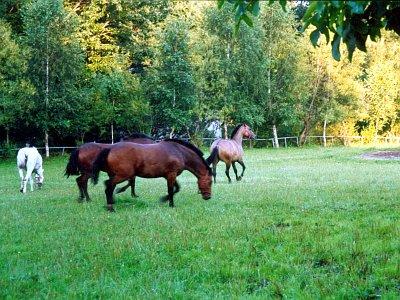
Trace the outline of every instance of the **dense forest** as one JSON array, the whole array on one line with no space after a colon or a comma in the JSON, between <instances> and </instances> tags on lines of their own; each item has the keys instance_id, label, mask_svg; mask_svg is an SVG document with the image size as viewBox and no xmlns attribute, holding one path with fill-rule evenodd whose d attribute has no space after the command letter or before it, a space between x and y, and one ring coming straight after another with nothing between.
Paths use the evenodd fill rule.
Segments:
<instances>
[{"instance_id":1,"label":"dense forest","mask_svg":"<svg viewBox=\"0 0 400 300\"><path fill-rule=\"evenodd\" d=\"M331 45L320 38L318 47L313 47L310 42L311 28L304 32L300 31L301 6L292 5L284 12L279 4L269 5L262 2L260 12L252 27L242 23L237 31L231 4L226 3L219 10L213 1L123 0L6 0L0 2L0 142L4 144L21 144L29 137L36 137L39 145L74 145L89 141L118 141L122 136L137 131L157 136L182 136L197 140L210 134L206 129L213 120L220 120L224 135L240 122L247 122L259 137L298 136L303 143L309 134L361 135L370 140L377 136L400 135L400 37L393 32L384 32L376 43L367 41L367 52L356 51L350 63L344 54L339 62L332 59Z\"/></svg>"}]
</instances>

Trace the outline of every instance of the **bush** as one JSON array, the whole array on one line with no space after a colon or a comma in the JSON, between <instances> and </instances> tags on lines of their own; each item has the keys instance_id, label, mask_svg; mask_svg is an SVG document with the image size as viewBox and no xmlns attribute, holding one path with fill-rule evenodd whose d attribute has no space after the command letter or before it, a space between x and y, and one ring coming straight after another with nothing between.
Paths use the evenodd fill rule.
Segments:
<instances>
[{"instance_id":1,"label":"bush","mask_svg":"<svg viewBox=\"0 0 400 300\"><path fill-rule=\"evenodd\" d=\"M2 158L10 158L15 156L16 154L14 149L18 148L17 147L16 145L12 143L8 143L4 142L5 143L1 144L0 154Z\"/></svg>"}]
</instances>

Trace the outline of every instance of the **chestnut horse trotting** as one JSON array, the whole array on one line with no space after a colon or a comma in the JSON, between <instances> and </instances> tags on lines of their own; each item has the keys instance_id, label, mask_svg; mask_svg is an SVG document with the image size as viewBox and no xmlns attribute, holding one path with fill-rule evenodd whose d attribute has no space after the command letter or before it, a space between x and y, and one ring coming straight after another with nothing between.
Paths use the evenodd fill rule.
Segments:
<instances>
[{"instance_id":1,"label":"chestnut horse trotting","mask_svg":"<svg viewBox=\"0 0 400 300\"><path fill-rule=\"evenodd\" d=\"M243 176L246 167L243 162L243 153L244 155L242 144L243 137L253 139L255 138L255 135L247 124L239 124L233 131L230 139L218 139L213 142L210 148L211 154L215 151L219 154L214 156L212 169L215 184L216 180L216 168L217 164L220 160L224 161L226 165L226 169L225 173L228 178L230 184L231 183L231 179L229 175L229 170L232 164L237 181L241 180ZM240 176L237 175L237 170L235 164L237 161L242 167L242 172Z\"/></svg>"},{"instance_id":2,"label":"chestnut horse trotting","mask_svg":"<svg viewBox=\"0 0 400 300\"><path fill-rule=\"evenodd\" d=\"M105 181L105 191L107 202L107 209L114 212L113 205L114 203L113 194L116 184L133 178L137 176L145 178L157 178L164 177L167 181L168 195L162 199L169 201L169 207L174 207L173 195L179 191L180 187L176 179L184 170L187 170L196 176L198 180L198 187L202 195L203 199L208 200L211 196L211 185L212 183L211 170L208 163L203 157L203 153L195 146L187 142L174 139L168 139L155 144L138 144L127 142L121 142L101 151L94 162L92 179L95 184L97 183L100 170L107 172L110 178Z\"/></svg>"},{"instance_id":3,"label":"chestnut horse trotting","mask_svg":"<svg viewBox=\"0 0 400 300\"><path fill-rule=\"evenodd\" d=\"M88 181L92 173L93 162L99 153L104 149L111 147L113 144L91 143L87 143L82 145L71 153L68 163L65 170L65 174L68 178L71 175L79 175L76 180L80 195L78 200L83 201L86 197L86 201L91 201L87 189ZM141 144L151 144L156 142L152 138L144 134L139 133L135 133L124 139L128 141ZM135 178L132 178L126 186L117 189L117 193L125 191L131 185L131 193L133 197L136 197L135 190Z\"/></svg>"}]
</instances>

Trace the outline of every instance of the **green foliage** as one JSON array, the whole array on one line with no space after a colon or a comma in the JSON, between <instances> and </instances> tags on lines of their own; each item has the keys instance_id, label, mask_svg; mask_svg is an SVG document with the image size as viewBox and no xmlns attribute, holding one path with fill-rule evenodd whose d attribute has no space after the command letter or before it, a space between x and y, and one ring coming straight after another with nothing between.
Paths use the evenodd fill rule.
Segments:
<instances>
[{"instance_id":1,"label":"green foliage","mask_svg":"<svg viewBox=\"0 0 400 300\"><path fill-rule=\"evenodd\" d=\"M33 104L31 98L35 91L34 87L32 86L27 78L27 74L29 51L14 40L11 34L11 28L7 23L0 20L0 126L4 127L8 131L20 125L19 120L27 119L33 108Z\"/></svg>"},{"instance_id":2,"label":"green foliage","mask_svg":"<svg viewBox=\"0 0 400 300\"><path fill-rule=\"evenodd\" d=\"M317 28L310 37L312 43L315 45L321 33L325 36L328 43L330 40L330 32L334 34L331 45L332 47L332 55L335 60L340 60L341 54L340 45L343 42L347 47L348 56L351 61L355 49L357 48L362 51L366 51L366 43L368 36L375 42L381 35L381 29L392 30L400 36L400 22L398 17L400 12L400 2L395 0L371 1L333 1L310 1L309 5L303 17L304 28L306 28L311 24ZM230 3L234 3L236 21L238 25L242 21L250 25L253 23L249 19L248 12L258 16L258 10L253 12L252 7L259 6L259 0L231 0ZM284 10L285 10L288 0L278 0ZM225 0L218 0L218 6L220 7L224 4ZM278 2L275 0L270 0L269 3Z\"/></svg>"},{"instance_id":3,"label":"green foliage","mask_svg":"<svg viewBox=\"0 0 400 300\"><path fill-rule=\"evenodd\" d=\"M133 75L125 71L113 72L109 74L98 74L94 76L89 84L91 88L90 95L92 106L88 111L89 115L87 122L90 125L89 128L97 127L102 129L110 127L108 125L114 124L118 130L122 130L126 132L145 131L150 127L146 119L149 117L149 109L147 101L143 98L138 81Z\"/></svg>"},{"instance_id":4,"label":"green foliage","mask_svg":"<svg viewBox=\"0 0 400 300\"><path fill-rule=\"evenodd\" d=\"M194 89L194 84L192 72L192 67L189 60L188 33L188 27L185 22L171 18L166 21L165 29L161 37L155 72L151 73L146 83L147 93L153 108L154 124L161 127L165 126L170 128L172 132L176 131L180 132L187 131L192 122L192 110L195 104Z\"/></svg>"},{"instance_id":5,"label":"green foliage","mask_svg":"<svg viewBox=\"0 0 400 300\"><path fill-rule=\"evenodd\" d=\"M137 179L138 198L132 199L128 193L116 195L116 213L110 214L105 209L104 185L89 186L93 201L89 203L77 203L78 194L75 179L61 177L68 157L49 158L44 161L45 179L43 188L23 195L18 191L19 183L14 159L0 163L1 196L0 260L2 264L0 271L0 298L124 298L128 296L134 298L252 298L267 299L280 297L294 299L337 298L372 298L379 295L384 299L396 299L398 294L399 229L399 203L395 196L399 189L399 161L366 161L357 157L368 149L341 148L317 149L249 150L245 152L246 174L242 181L228 185L222 164L217 170L219 183L213 186L213 197L205 202L197 192L196 178L187 171L179 177L182 189L175 197L176 208L172 209L157 200L166 194L165 179Z\"/></svg>"},{"instance_id":6,"label":"green foliage","mask_svg":"<svg viewBox=\"0 0 400 300\"><path fill-rule=\"evenodd\" d=\"M345 58L338 62L330 60L332 45L325 45L333 38L335 57L341 54L336 50L351 33L333 23L326 26L337 31L335 36L323 29L307 29L304 34L298 33L300 17L325 22L322 16L333 11L332 18L339 23L335 10L341 9L344 24L354 16L363 16L376 5L368 1L314 1L308 6L288 1L245 1L238 5L240 0L220 1L220 9L212 2L98 0L90 1L7 0L0 2L0 139L20 142L28 136L36 136L39 140L45 131L50 134L51 143L58 144L99 140L109 141L111 126L116 134L120 132L147 131L154 127L196 138L202 137L209 122L216 119L223 122L225 128L244 122L249 123L260 137L271 137L271 128L277 129L278 136L321 134L321 124L328 124L328 132L360 132L371 125L375 128L375 135L395 135L399 127L399 39L398 35L383 33L376 43L367 42L368 53L356 52L351 63ZM393 6L391 1L386 1L383 20ZM248 25L238 22L243 14ZM341 49L346 56L353 50ZM352 24L354 30L362 25ZM367 21L368 30L374 27ZM316 47L310 47L309 38ZM389 26L395 26L392 18Z\"/></svg>"},{"instance_id":7,"label":"green foliage","mask_svg":"<svg viewBox=\"0 0 400 300\"><path fill-rule=\"evenodd\" d=\"M0 145L0 156L2 159L6 159L13 158L16 156L16 152L15 150L17 147L17 145L10 143L5 142L1 144Z\"/></svg>"},{"instance_id":8,"label":"green foliage","mask_svg":"<svg viewBox=\"0 0 400 300\"><path fill-rule=\"evenodd\" d=\"M76 20L73 15L66 13L63 6L63 1L59 0L55 1L38 0L24 7L23 14L25 37L25 41L31 50L31 56L29 64L30 71L29 73L31 81L35 87L37 92L34 98L35 104L35 118L34 123L42 130L53 130L61 132L68 126L71 110L74 101L79 99L71 99L70 96L76 94L76 85L82 73L83 65L83 54L76 38Z\"/></svg>"}]
</instances>

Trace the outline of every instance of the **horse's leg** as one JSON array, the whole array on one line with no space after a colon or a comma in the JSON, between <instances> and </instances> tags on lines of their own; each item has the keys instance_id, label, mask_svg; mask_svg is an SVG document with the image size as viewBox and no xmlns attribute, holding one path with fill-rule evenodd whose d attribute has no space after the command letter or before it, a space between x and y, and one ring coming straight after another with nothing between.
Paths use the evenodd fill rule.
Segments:
<instances>
[{"instance_id":1,"label":"horse's leg","mask_svg":"<svg viewBox=\"0 0 400 300\"><path fill-rule=\"evenodd\" d=\"M174 192L173 193L175 194L179 192L180 190L180 185L176 179L175 181L174 188Z\"/></svg>"},{"instance_id":2,"label":"horse's leg","mask_svg":"<svg viewBox=\"0 0 400 300\"><path fill-rule=\"evenodd\" d=\"M175 183L173 183L172 188L173 186L172 192L172 196L180 191L180 185L176 179L176 176L175 179ZM163 202L170 201L169 184L168 178L167 177L168 193L167 195L160 198L160 202ZM171 204L171 202L169 206L173 207L173 203ZM172 199L172 202L174 201Z\"/></svg>"},{"instance_id":3,"label":"horse's leg","mask_svg":"<svg viewBox=\"0 0 400 300\"><path fill-rule=\"evenodd\" d=\"M229 183L231 183L231 179L229 173L229 171L231 164L230 162L226 162L226 169L225 173L228 178Z\"/></svg>"},{"instance_id":4,"label":"horse's leg","mask_svg":"<svg viewBox=\"0 0 400 300\"><path fill-rule=\"evenodd\" d=\"M83 188L83 184L82 180L83 178L83 174L80 175L80 176L76 178L76 182L79 190L79 197L78 201L81 202L82 202L85 197Z\"/></svg>"},{"instance_id":5,"label":"horse's leg","mask_svg":"<svg viewBox=\"0 0 400 300\"><path fill-rule=\"evenodd\" d=\"M214 185L216 182L216 169L218 161L219 160L214 160L214 162L212 164L212 173L214 181Z\"/></svg>"},{"instance_id":6,"label":"horse's leg","mask_svg":"<svg viewBox=\"0 0 400 300\"><path fill-rule=\"evenodd\" d=\"M114 176L105 181L105 185L106 187L105 191L107 202L107 208L110 212L114 212L115 211L113 207L114 201L113 195L114 191L115 188L117 184L126 180L128 178L123 178L118 176Z\"/></svg>"},{"instance_id":7,"label":"horse's leg","mask_svg":"<svg viewBox=\"0 0 400 300\"><path fill-rule=\"evenodd\" d=\"M86 196L86 201L91 201L90 197L88 193L88 183L90 176L90 174L86 173L84 174L82 174L82 188L85 198Z\"/></svg>"},{"instance_id":8,"label":"horse's leg","mask_svg":"<svg viewBox=\"0 0 400 300\"><path fill-rule=\"evenodd\" d=\"M131 186L130 180L125 186L116 188L115 193L116 194L122 193L123 192Z\"/></svg>"},{"instance_id":9,"label":"horse's leg","mask_svg":"<svg viewBox=\"0 0 400 300\"><path fill-rule=\"evenodd\" d=\"M23 192L24 182L24 176L25 178L24 174L23 169L19 169L19 173L21 181L20 187L20 191L21 193Z\"/></svg>"},{"instance_id":10,"label":"horse's leg","mask_svg":"<svg viewBox=\"0 0 400 300\"><path fill-rule=\"evenodd\" d=\"M33 180L32 175L31 175L28 180L30 184L30 189L32 193L33 191Z\"/></svg>"},{"instance_id":11,"label":"horse's leg","mask_svg":"<svg viewBox=\"0 0 400 300\"><path fill-rule=\"evenodd\" d=\"M238 181L242 178L238 177L237 173L237 169L234 161L232 164L232 165L236 178L237 182Z\"/></svg>"},{"instance_id":12,"label":"horse's leg","mask_svg":"<svg viewBox=\"0 0 400 300\"><path fill-rule=\"evenodd\" d=\"M239 160L238 162L242 167L242 173L239 177L239 180L241 180L244 174L244 172L246 168L243 162L243 160Z\"/></svg>"},{"instance_id":13,"label":"horse's leg","mask_svg":"<svg viewBox=\"0 0 400 300\"><path fill-rule=\"evenodd\" d=\"M105 181L105 187L106 185L105 191L107 203L107 208L110 212L114 212L115 211L113 207L114 201L113 196L113 192L115 188L115 184L113 184L113 180L111 179L109 179Z\"/></svg>"},{"instance_id":14,"label":"horse's leg","mask_svg":"<svg viewBox=\"0 0 400 300\"><path fill-rule=\"evenodd\" d=\"M175 193L179 192L180 188L179 184L176 181L176 175L172 174L166 178L167 180L168 194L166 197L162 197L160 201L164 202L167 200L169 201L169 205L170 207L174 207L174 204L173 197Z\"/></svg>"},{"instance_id":15,"label":"horse's leg","mask_svg":"<svg viewBox=\"0 0 400 300\"><path fill-rule=\"evenodd\" d=\"M33 171L33 167L29 167L28 169L27 167L27 171L24 178L23 183L23 193L26 193L27 183L27 181L31 179L31 176ZM33 184L31 188L32 190L33 192Z\"/></svg>"},{"instance_id":16,"label":"horse's leg","mask_svg":"<svg viewBox=\"0 0 400 300\"><path fill-rule=\"evenodd\" d=\"M135 177L134 177L129 181L131 188L131 196L135 198L138 197L135 192Z\"/></svg>"}]
</instances>

